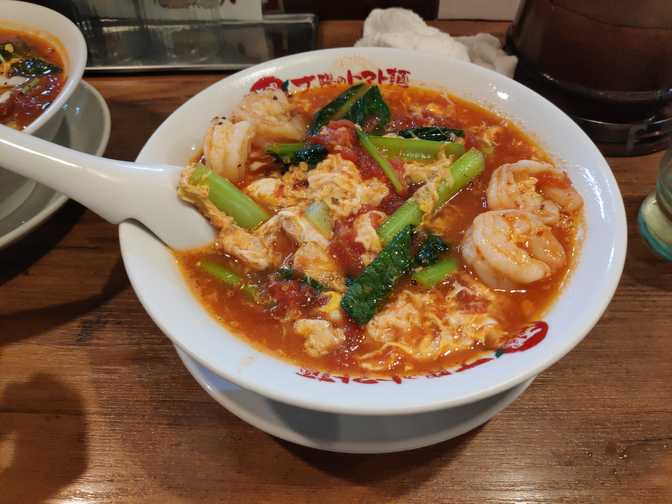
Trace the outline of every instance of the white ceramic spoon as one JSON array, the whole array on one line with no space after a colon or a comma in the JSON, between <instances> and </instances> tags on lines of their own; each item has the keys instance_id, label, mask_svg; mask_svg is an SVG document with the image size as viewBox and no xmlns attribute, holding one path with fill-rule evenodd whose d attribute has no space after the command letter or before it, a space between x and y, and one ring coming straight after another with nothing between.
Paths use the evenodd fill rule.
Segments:
<instances>
[{"instance_id":1,"label":"white ceramic spoon","mask_svg":"<svg viewBox=\"0 0 672 504\"><path fill-rule=\"evenodd\" d=\"M214 232L208 222L195 209L178 198L176 192L181 167L166 165L147 165L103 158L86 154L54 144L0 125L0 162L5 169L34 180L68 196L90 209L114 225L130 219L137 220L148 228L169 247L179 250L205 245L214 239Z\"/></svg>"}]
</instances>

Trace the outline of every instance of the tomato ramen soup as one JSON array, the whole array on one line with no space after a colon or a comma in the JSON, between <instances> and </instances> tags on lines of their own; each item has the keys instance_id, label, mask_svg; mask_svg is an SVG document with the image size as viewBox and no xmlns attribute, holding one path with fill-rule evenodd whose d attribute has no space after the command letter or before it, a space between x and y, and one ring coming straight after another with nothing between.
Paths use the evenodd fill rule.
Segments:
<instances>
[{"instance_id":1,"label":"tomato ramen soup","mask_svg":"<svg viewBox=\"0 0 672 504\"><path fill-rule=\"evenodd\" d=\"M405 376L446 369L503 345L529 323L542 317L559 293L575 260L583 202L566 173L511 121L445 92L417 87L362 85L331 85L290 94L278 88L249 93L227 117L213 117L200 153L183 171L177 194L206 216L219 233L214 243L202 249L176 252L177 262L196 297L225 328L263 351L308 368L354 376Z\"/></svg>"}]
</instances>

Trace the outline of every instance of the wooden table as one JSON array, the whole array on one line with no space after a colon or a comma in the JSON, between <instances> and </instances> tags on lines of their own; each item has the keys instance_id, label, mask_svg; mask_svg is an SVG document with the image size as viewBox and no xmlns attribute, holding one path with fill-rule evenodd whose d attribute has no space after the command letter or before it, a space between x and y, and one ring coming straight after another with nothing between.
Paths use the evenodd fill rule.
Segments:
<instances>
[{"instance_id":1,"label":"wooden table","mask_svg":"<svg viewBox=\"0 0 672 504\"><path fill-rule=\"evenodd\" d=\"M672 503L672 265L654 257L640 239L634 221L644 195L653 188L660 154L609 160L625 198L629 225L628 257L619 289L603 319L574 351L540 376L519 400L484 426L457 439L410 453L373 456L355 456L324 453L279 441L243 423L208 397L182 366L170 344L142 308L130 286L121 261L116 228L72 201L30 236L0 254L0 502L194 502L385 502L533 503L542 502ZM222 75L166 75L158 76L87 78L106 97L112 112L112 136L106 156L132 160L152 131L181 103ZM350 44L357 38L361 23L324 23L319 40L323 46ZM442 23L450 32L503 31L505 23Z\"/></svg>"}]
</instances>

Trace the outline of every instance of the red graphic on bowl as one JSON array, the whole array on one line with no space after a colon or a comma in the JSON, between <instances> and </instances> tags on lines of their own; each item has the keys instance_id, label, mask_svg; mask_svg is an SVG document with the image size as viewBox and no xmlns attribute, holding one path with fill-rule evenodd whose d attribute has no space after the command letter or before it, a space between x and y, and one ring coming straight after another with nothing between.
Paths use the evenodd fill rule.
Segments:
<instances>
[{"instance_id":1,"label":"red graphic on bowl","mask_svg":"<svg viewBox=\"0 0 672 504\"><path fill-rule=\"evenodd\" d=\"M441 370L422 376L394 376L390 378L374 378L364 377L354 378L347 376L335 375L325 372L303 368L299 369L296 374L301 377L327 383L338 383L347 384L351 383L366 384L374 384L386 382L393 382L397 384L402 384L404 380L408 380L420 378L440 378L469 370L495 360L503 355L526 351L539 344L547 336L549 325L543 321L536 321L523 328L516 336L508 341L489 356L482 356L475 361L465 362L452 369Z\"/></svg>"},{"instance_id":2,"label":"red graphic on bowl","mask_svg":"<svg viewBox=\"0 0 672 504\"><path fill-rule=\"evenodd\" d=\"M281 89L284 82L280 79L274 76L267 76L259 79L251 86L250 91L253 92L259 91L268 88L274 88Z\"/></svg>"},{"instance_id":3,"label":"red graphic on bowl","mask_svg":"<svg viewBox=\"0 0 672 504\"><path fill-rule=\"evenodd\" d=\"M393 67L389 68L375 68L356 71L348 68L342 76L331 72L310 74L284 80L272 75L259 78L249 89L253 92L268 88L272 88L296 91L306 90L312 87L319 87L334 84L346 84L351 85L356 82L363 81L369 84L390 84L407 87L409 83L411 71L405 69Z\"/></svg>"},{"instance_id":4,"label":"red graphic on bowl","mask_svg":"<svg viewBox=\"0 0 672 504\"><path fill-rule=\"evenodd\" d=\"M548 331L548 323L541 321L537 321L527 326L515 337L509 340L495 352L495 356L498 357L504 354L520 352L530 349L540 343L545 337Z\"/></svg>"}]
</instances>

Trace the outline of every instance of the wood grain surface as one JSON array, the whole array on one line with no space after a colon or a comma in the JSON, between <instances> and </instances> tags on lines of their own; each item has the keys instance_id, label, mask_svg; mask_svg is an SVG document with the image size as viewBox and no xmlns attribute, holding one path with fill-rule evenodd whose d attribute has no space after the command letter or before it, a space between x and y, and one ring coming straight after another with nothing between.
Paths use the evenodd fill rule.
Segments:
<instances>
[{"instance_id":1,"label":"wood grain surface","mask_svg":"<svg viewBox=\"0 0 672 504\"><path fill-rule=\"evenodd\" d=\"M31 235L0 253L0 503L70 502L261 502L314 503L373 502L540 503L545 502L672 503L672 265L655 258L638 236L635 214L646 193L653 189L660 154L609 160L624 195L629 225L628 255L622 280L608 311L587 338L561 361L538 377L524 395L484 426L454 440L408 453L372 456L339 455L304 448L280 441L243 423L208 397L181 365L171 345L145 313L129 285L121 260L116 229L72 201ZM86 78L106 97L112 113L112 136L106 156L132 160L156 126L174 109L221 74ZM362 23L333 22L322 25L321 46L350 45L358 36ZM440 23L452 33L504 32L505 23Z\"/></svg>"}]
</instances>

